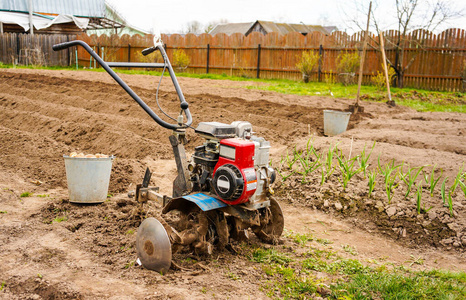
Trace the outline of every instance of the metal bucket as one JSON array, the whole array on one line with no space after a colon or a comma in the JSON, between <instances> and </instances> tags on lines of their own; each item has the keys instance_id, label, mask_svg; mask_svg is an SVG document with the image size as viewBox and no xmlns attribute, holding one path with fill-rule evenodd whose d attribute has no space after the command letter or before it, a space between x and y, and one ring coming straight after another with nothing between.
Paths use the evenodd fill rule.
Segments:
<instances>
[{"instance_id":1,"label":"metal bucket","mask_svg":"<svg viewBox=\"0 0 466 300\"><path fill-rule=\"evenodd\" d=\"M351 112L345 112L329 110L324 110L324 135L329 136L333 136L337 135L346 131L348 123L350 118Z\"/></svg>"},{"instance_id":2,"label":"metal bucket","mask_svg":"<svg viewBox=\"0 0 466 300\"><path fill-rule=\"evenodd\" d=\"M107 199L112 163L114 156L106 158L93 158L71 157L64 155L65 164L70 202L77 203L102 203Z\"/></svg>"}]
</instances>

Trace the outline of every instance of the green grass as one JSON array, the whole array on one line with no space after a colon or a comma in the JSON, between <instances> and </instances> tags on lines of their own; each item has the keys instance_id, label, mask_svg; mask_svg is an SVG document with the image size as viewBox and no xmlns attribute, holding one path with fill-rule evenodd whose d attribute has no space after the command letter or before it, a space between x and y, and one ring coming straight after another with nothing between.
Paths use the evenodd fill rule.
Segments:
<instances>
[{"instance_id":1,"label":"green grass","mask_svg":"<svg viewBox=\"0 0 466 300\"><path fill-rule=\"evenodd\" d=\"M322 286L328 287L326 292L330 299L466 299L466 273L462 272L455 273L441 270L413 271L402 266L380 265L374 267L365 265L356 259L349 259L343 258L330 251L316 249L312 248L303 255L292 256L273 249L256 248L252 251L251 260L261 265L266 279L263 283L262 288L270 298L297 299L311 299L322 294ZM317 272L321 274L317 280Z\"/></svg>"},{"instance_id":2,"label":"green grass","mask_svg":"<svg viewBox=\"0 0 466 300\"><path fill-rule=\"evenodd\" d=\"M366 273L355 273L348 281L339 283L332 286L333 294L333 298L348 297L351 299L465 299L466 295L466 290L465 286L466 282L465 273L451 273L437 270L416 272L411 272L400 269L396 269L391 271L385 271L379 272L373 271Z\"/></svg>"},{"instance_id":3,"label":"green grass","mask_svg":"<svg viewBox=\"0 0 466 300\"><path fill-rule=\"evenodd\" d=\"M272 91L285 94L309 95L318 96L327 96L341 98L355 99L357 92L357 85L353 85L345 86L339 83L312 82L308 83L284 79L261 79L233 76L229 76L225 74L203 74L177 73L177 77L186 77L204 79L224 80L258 82L263 83L259 85L248 85L246 88ZM410 107L418 111L457 112L466 113L466 94L458 92L440 92L408 88L401 89L392 87L391 90L393 100L399 105ZM361 99L367 101L386 102L386 93L382 91L378 91L375 86L367 85L361 86ZM42 67L22 66L14 66L1 63L0 68L42 69L59 70L74 70L74 67ZM142 74L147 75L160 76L161 71L129 70L117 69L118 73L129 74ZM101 72L105 71L101 68L95 69L88 69L85 71Z\"/></svg>"},{"instance_id":4,"label":"green grass","mask_svg":"<svg viewBox=\"0 0 466 300\"><path fill-rule=\"evenodd\" d=\"M414 271L402 265L396 265L392 263L383 263L375 261L363 263L357 259L349 259L341 257L337 252L327 248L316 247L317 241L314 237L306 235L290 233L285 237L291 241L298 243L297 247L305 251L297 251L285 246L278 246L266 249L256 245L248 246L244 248L246 256L253 262L258 264L263 273L261 288L269 297L276 299L311 299L322 296L332 299L466 299L466 272L453 272L435 269L420 271ZM411 266L424 263L423 259L412 256L407 262ZM344 251L357 256L355 249L348 245L341 245ZM227 272L227 276L234 280L231 275Z\"/></svg>"},{"instance_id":5,"label":"green grass","mask_svg":"<svg viewBox=\"0 0 466 300\"><path fill-rule=\"evenodd\" d=\"M25 192L21 193L20 197L30 197L34 194L31 192Z\"/></svg>"},{"instance_id":6,"label":"green grass","mask_svg":"<svg viewBox=\"0 0 466 300\"><path fill-rule=\"evenodd\" d=\"M422 90L410 88L398 89L400 88L391 88L392 95L392 99L399 105L410 107L418 111L456 112L466 113L466 94L457 92L441 92ZM314 82L306 83L287 80L263 80L267 85L256 85L246 86L250 89L255 89L273 91L285 94L290 94L320 96L332 96L336 98L342 98L355 99L357 92L357 85L345 86L339 83L331 84L320 82ZM361 98L365 101L385 102L387 100L384 92L377 91L375 86L362 85L361 88Z\"/></svg>"}]
</instances>

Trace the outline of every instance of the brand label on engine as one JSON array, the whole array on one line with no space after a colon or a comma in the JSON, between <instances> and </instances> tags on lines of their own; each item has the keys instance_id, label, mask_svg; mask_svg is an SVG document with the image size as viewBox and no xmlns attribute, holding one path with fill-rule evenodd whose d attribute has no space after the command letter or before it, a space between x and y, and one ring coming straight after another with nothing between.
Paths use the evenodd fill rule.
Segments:
<instances>
[{"instance_id":1,"label":"brand label on engine","mask_svg":"<svg viewBox=\"0 0 466 300\"><path fill-rule=\"evenodd\" d=\"M244 169L243 171L245 178L246 184L246 191L248 191L255 190L257 187L257 180L256 173L254 169L255 168L247 168L249 169Z\"/></svg>"},{"instance_id":2,"label":"brand label on engine","mask_svg":"<svg viewBox=\"0 0 466 300\"><path fill-rule=\"evenodd\" d=\"M252 181L256 181L257 180L256 173L254 169L255 168L246 168L248 169L243 169L243 174L244 172L246 182L248 183Z\"/></svg>"},{"instance_id":3,"label":"brand label on engine","mask_svg":"<svg viewBox=\"0 0 466 300\"><path fill-rule=\"evenodd\" d=\"M257 189L257 181L253 182L247 184L247 189L245 190L249 191Z\"/></svg>"}]
</instances>

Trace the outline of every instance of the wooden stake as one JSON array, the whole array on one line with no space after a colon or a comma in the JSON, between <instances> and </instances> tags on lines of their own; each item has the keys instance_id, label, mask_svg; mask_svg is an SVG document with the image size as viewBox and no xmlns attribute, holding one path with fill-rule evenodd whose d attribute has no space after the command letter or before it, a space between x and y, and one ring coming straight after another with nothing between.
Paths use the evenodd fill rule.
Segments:
<instances>
[{"instance_id":1,"label":"wooden stake","mask_svg":"<svg viewBox=\"0 0 466 300\"><path fill-rule=\"evenodd\" d=\"M390 85L389 80L388 69L387 65L385 52L384 47L384 37L382 32L379 32L380 44L381 53L382 53L383 66L385 77L387 89L388 99L388 104L394 106L395 104L391 97Z\"/></svg>"},{"instance_id":2,"label":"wooden stake","mask_svg":"<svg viewBox=\"0 0 466 300\"><path fill-rule=\"evenodd\" d=\"M369 32L370 17L372 2L371 0L369 7L369 10L367 20L367 25L365 33L363 48L363 52L361 57L358 82L358 87L354 113L357 113L359 105L360 91L361 85L362 83L363 71L365 56L367 45L368 36Z\"/></svg>"}]
</instances>

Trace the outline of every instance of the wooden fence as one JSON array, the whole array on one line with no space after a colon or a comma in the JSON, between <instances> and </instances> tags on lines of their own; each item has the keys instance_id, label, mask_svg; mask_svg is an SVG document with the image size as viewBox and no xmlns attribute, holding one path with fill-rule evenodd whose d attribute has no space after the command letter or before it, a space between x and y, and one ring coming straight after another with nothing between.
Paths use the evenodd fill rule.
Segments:
<instances>
[{"instance_id":1,"label":"wooden fence","mask_svg":"<svg viewBox=\"0 0 466 300\"><path fill-rule=\"evenodd\" d=\"M76 39L76 35L53 35L35 34L35 35L15 33L5 33L0 35L0 62L7 64L34 65L41 66L70 66L75 59L75 49L70 49L66 51L56 52L52 50L52 45Z\"/></svg>"},{"instance_id":2,"label":"wooden fence","mask_svg":"<svg viewBox=\"0 0 466 300\"><path fill-rule=\"evenodd\" d=\"M343 32L335 32L330 35L315 33L304 36L298 33L283 35L273 33L265 35L255 32L247 36L238 33L230 36L223 34L212 36L208 34L194 35L162 35L169 58L173 61L173 52L177 49L183 49L192 60L186 72L197 73L211 73L264 78L282 78L299 80L303 77L296 67L303 51L319 51L321 62L311 78L312 82L336 79L338 56L345 51L357 51L361 53L363 41L363 32L357 33L351 36ZM402 66L409 66L404 73L404 86L425 89L447 91L462 91L463 81L460 75L465 66L466 52L466 31L461 29L450 29L438 34L422 30L414 31L400 41L404 52ZM106 60L117 61L141 61L145 60L140 54L141 50L152 45L152 36L124 36L120 38L116 36L94 36L80 35L79 38L89 43L106 56ZM371 84L373 77L383 70L378 41L379 37L372 33L364 65L363 84ZM400 33L392 30L384 32L387 57L393 64L401 57L395 46ZM78 55L82 65L89 64L89 56L81 49ZM152 61L157 60L152 56Z\"/></svg>"},{"instance_id":3,"label":"wooden fence","mask_svg":"<svg viewBox=\"0 0 466 300\"><path fill-rule=\"evenodd\" d=\"M337 75L338 56L345 51L361 53L363 37L363 33L357 33L351 36L343 32L336 32L329 35L314 33L304 36L298 33L283 35L273 33L265 35L255 32L247 36L236 34L231 35L219 34L213 36L206 34L197 35L189 34L184 36L176 34L162 36L169 58L172 62L175 49L183 49L192 60L186 72L197 73L211 73L264 78L282 78L299 80L303 77L296 67L303 51L317 51L320 56L320 64L311 77L311 81L323 81L335 79ZM395 47L399 33L395 31L384 32L387 57L393 64L398 59L403 58L403 66L408 66L404 74L404 86L433 90L452 91L461 91L463 87L461 73L465 67L466 51L466 31L459 29L450 29L438 34L420 30L414 31L402 39L403 56ZM0 60L5 63L11 63L15 59L21 64L27 56L23 50L38 48L42 49L47 65L65 65L74 64L74 49L57 52L51 50L52 44L74 39L74 36L36 35L32 38L25 34L2 34L0 38ZM77 38L86 41L105 61L161 61L154 53L146 58L141 55L141 50L152 45L152 36L101 36L81 34ZM370 44L367 51L364 66L363 84L371 84L373 77L382 72L381 57L378 45L379 37L371 33ZM78 47L77 55L80 67L94 67L95 63L82 48Z\"/></svg>"}]
</instances>

